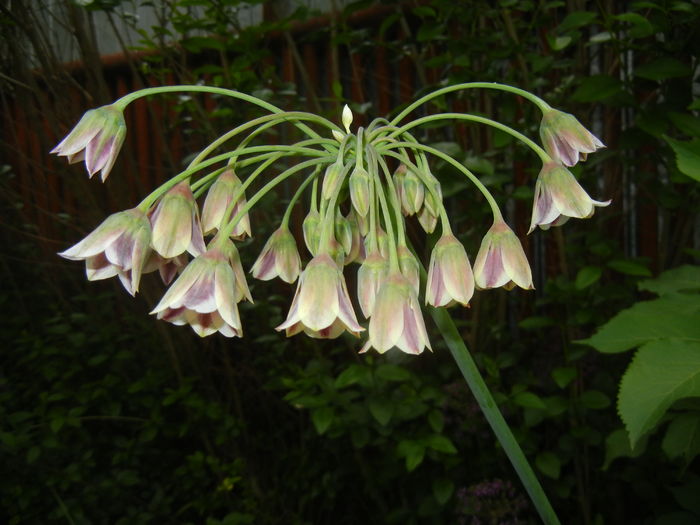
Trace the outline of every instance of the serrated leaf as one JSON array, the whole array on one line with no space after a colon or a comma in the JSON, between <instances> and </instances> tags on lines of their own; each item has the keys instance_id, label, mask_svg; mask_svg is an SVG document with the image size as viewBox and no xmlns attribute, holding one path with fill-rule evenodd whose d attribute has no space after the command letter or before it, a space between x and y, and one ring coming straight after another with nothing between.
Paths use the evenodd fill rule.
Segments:
<instances>
[{"instance_id":1,"label":"serrated leaf","mask_svg":"<svg viewBox=\"0 0 700 525\"><path fill-rule=\"evenodd\" d=\"M558 457L554 454L550 452L542 452L536 456L535 463L538 469L547 476L553 479L558 479L560 475L561 463Z\"/></svg>"},{"instance_id":2,"label":"serrated leaf","mask_svg":"<svg viewBox=\"0 0 700 525\"><path fill-rule=\"evenodd\" d=\"M599 280L602 274L602 268L595 266L586 266L580 270L577 274L575 281L575 285L576 289L581 290L586 288L590 286Z\"/></svg>"},{"instance_id":3,"label":"serrated leaf","mask_svg":"<svg viewBox=\"0 0 700 525\"><path fill-rule=\"evenodd\" d=\"M555 382L559 388L564 388L576 377L577 373L576 368L572 367L558 367L553 370L551 374Z\"/></svg>"},{"instance_id":4,"label":"serrated leaf","mask_svg":"<svg viewBox=\"0 0 700 525\"><path fill-rule=\"evenodd\" d=\"M676 161L679 171L697 181L700 181L700 139L694 139L691 141L679 141L664 135L665 140L673 149L676 156Z\"/></svg>"},{"instance_id":5,"label":"serrated leaf","mask_svg":"<svg viewBox=\"0 0 700 525\"><path fill-rule=\"evenodd\" d=\"M378 377L387 381L405 381L410 379L411 375L409 371L404 368L397 365L391 364L382 364L377 368L376 373Z\"/></svg>"},{"instance_id":6,"label":"serrated leaf","mask_svg":"<svg viewBox=\"0 0 700 525\"><path fill-rule=\"evenodd\" d=\"M672 404L681 399L700 396L700 342L683 340L652 341L641 347L636 354L621 381L618 403L618 410L630 436L630 441L633 447L641 436L652 430Z\"/></svg>"},{"instance_id":7,"label":"serrated leaf","mask_svg":"<svg viewBox=\"0 0 700 525\"><path fill-rule=\"evenodd\" d=\"M513 401L518 405L527 408L533 408L542 410L546 410L546 406L539 396L531 392L520 392L513 397Z\"/></svg>"},{"instance_id":8,"label":"serrated leaf","mask_svg":"<svg viewBox=\"0 0 700 525\"><path fill-rule=\"evenodd\" d=\"M634 449L632 449L627 431L623 428L619 428L607 436L605 443L606 452L602 470L607 470L612 461L621 457L627 457L634 458L640 456L646 449L647 439L643 438Z\"/></svg>"},{"instance_id":9,"label":"serrated leaf","mask_svg":"<svg viewBox=\"0 0 700 525\"><path fill-rule=\"evenodd\" d=\"M683 291L696 290L700 290L700 266L685 265L664 272L654 279L650 280L640 281L638 285L639 290L648 291L655 293L661 296Z\"/></svg>"},{"instance_id":10,"label":"serrated leaf","mask_svg":"<svg viewBox=\"0 0 700 525\"><path fill-rule=\"evenodd\" d=\"M446 478L439 478L434 480L432 486L433 494L439 505L445 505L452 495L454 490L454 483L450 480Z\"/></svg>"},{"instance_id":11,"label":"serrated leaf","mask_svg":"<svg viewBox=\"0 0 700 525\"><path fill-rule=\"evenodd\" d=\"M426 445L432 449L441 452L448 454L456 454L457 450L456 448L449 438L441 434L433 434L426 439Z\"/></svg>"},{"instance_id":12,"label":"serrated leaf","mask_svg":"<svg viewBox=\"0 0 700 525\"><path fill-rule=\"evenodd\" d=\"M368 368L357 364L352 364L342 371L335 380L334 383L335 388L340 389L362 381L369 376L370 372Z\"/></svg>"},{"instance_id":13,"label":"serrated leaf","mask_svg":"<svg viewBox=\"0 0 700 525\"><path fill-rule=\"evenodd\" d=\"M652 341L663 339L676 339L700 341L700 323L696 314L700 311L700 299L696 296L689 296L673 295L650 301L640 302L619 313L603 326L591 338L579 342L591 345L599 351L605 353L619 353Z\"/></svg>"},{"instance_id":14,"label":"serrated leaf","mask_svg":"<svg viewBox=\"0 0 700 525\"><path fill-rule=\"evenodd\" d=\"M651 80L658 81L664 80L670 78L675 78L689 76L692 72L691 68L678 60L670 57L662 57L642 65L635 68L634 74L639 77Z\"/></svg>"},{"instance_id":15,"label":"serrated leaf","mask_svg":"<svg viewBox=\"0 0 700 525\"><path fill-rule=\"evenodd\" d=\"M380 425L384 426L388 424L392 417L394 412L394 406L391 401L383 397L376 397L369 400L369 409L371 414Z\"/></svg>"},{"instance_id":16,"label":"serrated leaf","mask_svg":"<svg viewBox=\"0 0 700 525\"><path fill-rule=\"evenodd\" d=\"M687 413L676 416L670 424L667 430L662 443L662 448L666 455L671 459L675 459L682 456L688 465L700 451L700 414L696 413Z\"/></svg>"},{"instance_id":17,"label":"serrated leaf","mask_svg":"<svg viewBox=\"0 0 700 525\"><path fill-rule=\"evenodd\" d=\"M323 406L315 409L311 411L311 418L314 425L319 435L323 434L327 431L331 424L333 420L334 416L334 412L332 408L327 406Z\"/></svg>"}]
</instances>

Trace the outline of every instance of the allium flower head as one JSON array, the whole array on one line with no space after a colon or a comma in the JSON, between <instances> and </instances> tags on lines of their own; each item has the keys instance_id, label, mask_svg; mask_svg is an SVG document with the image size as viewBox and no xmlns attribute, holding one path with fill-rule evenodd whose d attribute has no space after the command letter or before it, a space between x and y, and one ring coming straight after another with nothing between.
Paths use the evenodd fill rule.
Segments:
<instances>
[{"instance_id":1,"label":"allium flower head","mask_svg":"<svg viewBox=\"0 0 700 525\"><path fill-rule=\"evenodd\" d=\"M235 173L233 169L226 169L218 178L209 189L202 211L202 229L205 235L216 232L232 219L247 202L245 194L240 192L242 183ZM233 239L242 240L247 236L251 237L251 228L249 214L246 212L236 225L230 235ZM235 197L236 201L227 217L226 212Z\"/></svg>"},{"instance_id":2,"label":"allium flower head","mask_svg":"<svg viewBox=\"0 0 700 525\"><path fill-rule=\"evenodd\" d=\"M351 303L344 278L340 268L330 255L323 253L313 258L301 274L293 301L286 320L276 330L286 330L287 337L303 331L312 337L323 338L335 338L346 330L357 336L359 332L364 330L358 323Z\"/></svg>"},{"instance_id":3,"label":"allium flower head","mask_svg":"<svg viewBox=\"0 0 700 525\"><path fill-rule=\"evenodd\" d=\"M477 288L481 289L503 287L510 290L516 285L525 289L533 289L531 270L519 239L506 223L502 219L496 221L484 237L475 261L473 271Z\"/></svg>"},{"instance_id":4,"label":"allium flower head","mask_svg":"<svg viewBox=\"0 0 700 525\"><path fill-rule=\"evenodd\" d=\"M432 251L427 279L425 297L426 303L436 307L449 306L459 303L467 307L474 291L474 278L465 248L453 234L449 233L442 236L438 241Z\"/></svg>"},{"instance_id":5,"label":"allium flower head","mask_svg":"<svg viewBox=\"0 0 700 525\"><path fill-rule=\"evenodd\" d=\"M366 352L372 347L382 354L394 346L406 353L419 355L425 347L431 349L418 299L413 287L401 273L392 273L384 279L376 299L369 325L369 337L361 352Z\"/></svg>"},{"instance_id":6,"label":"allium flower head","mask_svg":"<svg viewBox=\"0 0 700 525\"><path fill-rule=\"evenodd\" d=\"M546 152L555 160L559 160L565 165L570 167L575 165L580 160L585 161L588 154L606 146L601 141L584 127L573 115L551 108L544 112L540 127L540 136Z\"/></svg>"},{"instance_id":7,"label":"allium flower head","mask_svg":"<svg viewBox=\"0 0 700 525\"><path fill-rule=\"evenodd\" d=\"M284 281L288 283L295 282L301 270L301 261L294 237L286 226L282 226L273 233L267 241L260 255L252 267L251 272L254 277L261 280L270 280L275 277L279 277Z\"/></svg>"},{"instance_id":8,"label":"allium flower head","mask_svg":"<svg viewBox=\"0 0 700 525\"><path fill-rule=\"evenodd\" d=\"M544 165L538 177L535 188L535 196L531 224L528 234L533 231L538 225L545 230L552 226L557 226L562 224L571 217L576 218L587 218L593 215L595 207L603 207L609 205L611 201L598 201L591 199L569 170L557 163L551 162Z\"/></svg>"},{"instance_id":9,"label":"allium flower head","mask_svg":"<svg viewBox=\"0 0 700 525\"><path fill-rule=\"evenodd\" d=\"M368 254L358 270L357 281L357 296L360 307L365 318L370 318L374 309L375 301L381 286L388 272L388 265L386 259L379 254L376 250Z\"/></svg>"},{"instance_id":10,"label":"allium flower head","mask_svg":"<svg viewBox=\"0 0 700 525\"><path fill-rule=\"evenodd\" d=\"M153 229L152 246L156 252L166 259L175 257L187 251L194 256L201 254L205 249L197 205L188 182L184 181L179 183L168 191L161 199L150 217L151 223Z\"/></svg>"},{"instance_id":11,"label":"allium flower head","mask_svg":"<svg viewBox=\"0 0 700 525\"><path fill-rule=\"evenodd\" d=\"M151 239L151 228L147 217L140 209L135 208L111 215L84 239L64 252L58 253L62 257L72 260L86 260L87 280L100 280L115 276L119 277L126 290L132 295L137 292L144 265L149 254L149 247Z\"/></svg>"},{"instance_id":12,"label":"allium flower head","mask_svg":"<svg viewBox=\"0 0 700 525\"><path fill-rule=\"evenodd\" d=\"M238 301L237 297L240 293L240 284L232 263L232 257L238 254L231 251L232 243L221 245L221 247L211 247L192 261L166 293L151 313L156 314L158 318L179 325L190 324L197 334L203 337L219 332L226 337L242 336L242 328L237 306Z\"/></svg>"},{"instance_id":13,"label":"allium flower head","mask_svg":"<svg viewBox=\"0 0 700 525\"><path fill-rule=\"evenodd\" d=\"M90 178L100 170L102 182L106 180L114 164L126 136L126 126L122 110L113 105L106 105L86 112L75 127L51 152L60 156L67 156L70 164L84 160Z\"/></svg>"}]
</instances>

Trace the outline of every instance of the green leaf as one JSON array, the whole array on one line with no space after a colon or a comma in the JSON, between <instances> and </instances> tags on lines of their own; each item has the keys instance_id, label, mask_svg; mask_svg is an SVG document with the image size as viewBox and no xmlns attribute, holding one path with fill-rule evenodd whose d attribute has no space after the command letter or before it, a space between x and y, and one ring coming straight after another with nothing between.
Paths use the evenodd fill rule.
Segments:
<instances>
[{"instance_id":1,"label":"green leaf","mask_svg":"<svg viewBox=\"0 0 700 525\"><path fill-rule=\"evenodd\" d=\"M606 451L602 470L607 470L612 461L621 457L627 457L634 458L639 456L645 451L647 441L645 437L632 449L627 431L623 428L619 428L607 436L605 443Z\"/></svg>"},{"instance_id":2,"label":"green leaf","mask_svg":"<svg viewBox=\"0 0 700 525\"><path fill-rule=\"evenodd\" d=\"M550 452L542 452L536 456L535 463L538 469L547 476L553 479L558 479L560 475L561 463L558 457L554 454Z\"/></svg>"},{"instance_id":3,"label":"green leaf","mask_svg":"<svg viewBox=\"0 0 700 525\"><path fill-rule=\"evenodd\" d=\"M623 87L620 80L611 76L605 75L596 75L584 79L571 97L573 101L580 102L592 102L604 100L613 96L623 91Z\"/></svg>"},{"instance_id":4,"label":"green leaf","mask_svg":"<svg viewBox=\"0 0 700 525\"><path fill-rule=\"evenodd\" d=\"M663 57L635 68L634 73L636 76L650 80L659 81L671 78L685 77L691 75L692 71L689 67L678 60L670 57Z\"/></svg>"},{"instance_id":5,"label":"green leaf","mask_svg":"<svg viewBox=\"0 0 700 525\"><path fill-rule=\"evenodd\" d=\"M51 420L50 424L50 428L53 433L57 433L63 426L65 422L65 419L61 416L62 417L57 417Z\"/></svg>"},{"instance_id":6,"label":"green leaf","mask_svg":"<svg viewBox=\"0 0 700 525\"><path fill-rule=\"evenodd\" d=\"M682 173L695 180L700 182L700 139L694 139L691 141L680 141L664 136L667 143L671 146L675 153L677 166Z\"/></svg>"},{"instance_id":7,"label":"green leaf","mask_svg":"<svg viewBox=\"0 0 700 525\"><path fill-rule=\"evenodd\" d=\"M561 50L565 48L572 42L573 38L569 35L559 36L553 37L548 35L547 39L550 46L552 50L557 51Z\"/></svg>"},{"instance_id":8,"label":"green leaf","mask_svg":"<svg viewBox=\"0 0 700 525\"><path fill-rule=\"evenodd\" d=\"M662 449L670 459L674 459L682 457L688 465L700 451L700 414L696 413L687 413L676 416L670 424L667 430L662 443Z\"/></svg>"},{"instance_id":9,"label":"green leaf","mask_svg":"<svg viewBox=\"0 0 700 525\"><path fill-rule=\"evenodd\" d=\"M700 298L692 296L673 295L650 301L640 302L627 309L622 311L602 327L591 338L579 342L591 345L599 351L605 353L619 353L636 347L649 342L661 339L693 339L700 342L700 323L696 314L700 309Z\"/></svg>"},{"instance_id":10,"label":"green leaf","mask_svg":"<svg viewBox=\"0 0 700 525\"><path fill-rule=\"evenodd\" d=\"M559 33L563 33L592 23L597 18L597 14L595 12L585 11L576 11L568 14L555 30Z\"/></svg>"},{"instance_id":11,"label":"green leaf","mask_svg":"<svg viewBox=\"0 0 700 525\"><path fill-rule=\"evenodd\" d=\"M555 382L559 388L564 388L577 376L577 372L576 368L572 367L560 367L554 369L551 374Z\"/></svg>"},{"instance_id":12,"label":"green leaf","mask_svg":"<svg viewBox=\"0 0 700 525\"><path fill-rule=\"evenodd\" d=\"M611 17L611 18L624 22L630 23L632 26L627 32L628 36L632 38L643 38L649 36L654 33L654 28L648 20L642 16L636 13L625 13Z\"/></svg>"},{"instance_id":13,"label":"green leaf","mask_svg":"<svg viewBox=\"0 0 700 525\"><path fill-rule=\"evenodd\" d=\"M444 427L444 418L443 414L439 410L433 409L428 414L428 420L429 424L433 431L440 433Z\"/></svg>"},{"instance_id":14,"label":"green leaf","mask_svg":"<svg viewBox=\"0 0 700 525\"><path fill-rule=\"evenodd\" d=\"M394 412L394 406L392 402L384 397L376 397L369 400L369 410L372 415L380 425L384 426L388 424L392 417Z\"/></svg>"},{"instance_id":15,"label":"green leaf","mask_svg":"<svg viewBox=\"0 0 700 525\"><path fill-rule=\"evenodd\" d=\"M593 410L597 410L604 409L610 406L611 402L610 398L602 392L595 390L589 390L584 392L583 392L579 399L580 404L586 408Z\"/></svg>"},{"instance_id":16,"label":"green leaf","mask_svg":"<svg viewBox=\"0 0 700 525\"><path fill-rule=\"evenodd\" d=\"M445 505L452 495L454 490L454 483L450 480L446 478L438 478L433 481L432 486L433 494L439 505Z\"/></svg>"},{"instance_id":17,"label":"green leaf","mask_svg":"<svg viewBox=\"0 0 700 525\"><path fill-rule=\"evenodd\" d=\"M527 408L534 408L544 410L546 409L546 406L539 396L531 392L520 392L513 397L513 401L518 405Z\"/></svg>"},{"instance_id":18,"label":"green leaf","mask_svg":"<svg viewBox=\"0 0 700 525\"><path fill-rule=\"evenodd\" d=\"M684 113L672 112L667 115L671 121L679 130L687 135L694 137L700 137L700 119L692 115Z\"/></svg>"},{"instance_id":19,"label":"green leaf","mask_svg":"<svg viewBox=\"0 0 700 525\"><path fill-rule=\"evenodd\" d=\"M410 379L411 375L409 371L404 368L397 365L391 364L382 364L377 368L376 373L378 377L387 381L406 381Z\"/></svg>"},{"instance_id":20,"label":"green leaf","mask_svg":"<svg viewBox=\"0 0 700 525\"><path fill-rule=\"evenodd\" d=\"M38 458L41 452L40 448L36 446L32 446L28 451L26 455L26 461L31 464L35 462Z\"/></svg>"},{"instance_id":21,"label":"green leaf","mask_svg":"<svg viewBox=\"0 0 700 525\"><path fill-rule=\"evenodd\" d=\"M433 434L426 439L426 446L436 451L448 454L457 454L457 449L449 438L441 434Z\"/></svg>"},{"instance_id":22,"label":"green leaf","mask_svg":"<svg viewBox=\"0 0 700 525\"><path fill-rule=\"evenodd\" d=\"M423 461L425 453L425 447L421 442L412 440L403 440L398 444L397 451L400 457L404 457L407 471L411 472Z\"/></svg>"},{"instance_id":23,"label":"green leaf","mask_svg":"<svg viewBox=\"0 0 700 525\"><path fill-rule=\"evenodd\" d=\"M518 323L519 327L525 330L535 330L546 327L551 326L555 324L552 318L541 316L533 316L524 319Z\"/></svg>"},{"instance_id":24,"label":"green leaf","mask_svg":"<svg viewBox=\"0 0 700 525\"><path fill-rule=\"evenodd\" d=\"M602 274L602 268L595 266L586 266L580 270L577 274L575 281L575 285L576 289L581 290L586 288L590 286L599 280Z\"/></svg>"},{"instance_id":25,"label":"green leaf","mask_svg":"<svg viewBox=\"0 0 700 525\"><path fill-rule=\"evenodd\" d=\"M644 265L631 260L621 259L608 261L607 266L618 272L626 275L650 277L652 276L651 271Z\"/></svg>"},{"instance_id":26,"label":"green leaf","mask_svg":"<svg viewBox=\"0 0 700 525\"><path fill-rule=\"evenodd\" d=\"M683 340L652 341L642 347L636 354L621 381L618 403L618 411L629 433L632 446L636 444L640 437L653 429L671 405L681 399L700 396L700 342Z\"/></svg>"},{"instance_id":27,"label":"green leaf","mask_svg":"<svg viewBox=\"0 0 700 525\"><path fill-rule=\"evenodd\" d=\"M335 388L340 389L356 383L363 383L370 375L370 370L364 366L356 364L352 364L342 371L335 380L334 384Z\"/></svg>"},{"instance_id":28,"label":"green leaf","mask_svg":"<svg viewBox=\"0 0 700 525\"><path fill-rule=\"evenodd\" d=\"M323 434L327 431L331 424L333 420L334 416L334 410L330 407L324 406L311 410L311 418L314 425L319 435Z\"/></svg>"},{"instance_id":29,"label":"green leaf","mask_svg":"<svg viewBox=\"0 0 700 525\"><path fill-rule=\"evenodd\" d=\"M652 292L662 296L683 291L696 290L700 290L700 266L684 265L664 272L656 278L651 280L639 281L638 286L639 290Z\"/></svg>"}]
</instances>

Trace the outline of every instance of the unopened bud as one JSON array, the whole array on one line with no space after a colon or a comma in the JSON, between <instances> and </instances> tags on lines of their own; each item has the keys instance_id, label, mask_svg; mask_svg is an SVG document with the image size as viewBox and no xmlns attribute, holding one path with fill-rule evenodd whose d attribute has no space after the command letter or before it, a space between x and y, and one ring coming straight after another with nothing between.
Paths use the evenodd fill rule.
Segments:
<instances>
[{"instance_id":1,"label":"unopened bud","mask_svg":"<svg viewBox=\"0 0 700 525\"><path fill-rule=\"evenodd\" d=\"M349 185L351 200L354 208L360 216L365 217L369 211L370 203L370 178L368 173L363 167L356 167L350 176L349 181Z\"/></svg>"},{"instance_id":2,"label":"unopened bud","mask_svg":"<svg viewBox=\"0 0 700 525\"><path fill-rule=\"evenodd\" d=\"M347 133L350 133L350 126L353 120L353 116L352 112L347 104L343 107L342 116L342 122L345 128Z\"/></svg>"},{"instance_id":3,"label":"unopened bud","mask_svg":"<svg viewBox=\"0 0 700 525\"><path fill-rule=\"evenodd\" d=\"M343 164L339 160L327 166L322 185L322 198L328 200L335 192L337 188L343 168Z\"/></svg>"},{"instance_id":4,"label":"unopened bud","mask_svg":"<svg viewBox=\"0 0 700 525\"><path fill-rule=\"evenodd\" d=\"M314 257L317 253L320 238L320 215L316 209L311 209L305 218L302 225L303 234L305 243L308 250Z\"/></svg>"}]
</instances>

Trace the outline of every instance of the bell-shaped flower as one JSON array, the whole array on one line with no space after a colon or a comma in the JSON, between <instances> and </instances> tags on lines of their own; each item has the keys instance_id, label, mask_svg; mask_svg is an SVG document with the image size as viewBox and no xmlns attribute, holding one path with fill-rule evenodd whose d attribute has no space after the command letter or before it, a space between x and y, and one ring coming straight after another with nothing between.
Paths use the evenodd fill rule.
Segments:
<instances>
[{"instance_id":1,"label":"bell-shaped flower","mask_svg":"<svg viewBox=\"0 0 700 525\"><path fill-rule=\"evenodd\" d=\"M533 289L531 270L521 244L516 235L502 219L497 219L483 239L478 253L476 257L473 270L476 286L481 289L503 287L510 290L516 285L524 289Z\"/></svg>"},{"instance_id":2,"label":"bell-shaped flower","mask_svg":"<svg viewBox=\"0 0 700 525\"><path fill-rule=\"evenodd\" d=\"M540 128L540 136L545 150L553 159L558 160L565 165L570 167L575 165L580 160L585 161L588 154L606 146L600 140L583 126L573 115L551 108L543 112Z\"/></svg>"},{"instance_id":3,"label":"bell-shaped flower","mask_svg":"<svg viewBox=\"0 0 700 525\"><path fill-rule=\"evenodd\" d=\"M382 354L393 347L397 347L402 351L409 354L421 354L425 347L431 349L419 302L413 287L401 273L396 272L386 277L379 290L369 324L369 335L368 340L360 352L364 353L373 347Z\"/></svg>"},{"instance_id":4,"label":"bell-shaped flower","mask_svg":"<svg viewBox=\"0 0 700 525\"><path fill-rule=\"evenodd\" d=\"M609 205L611 201L597 201L592 199L581 186L571 172L559 163L552 162L545 164L540 172L535 187L535 195L531 223L528 234L538 226L545 230L552 226L562 225L569 218L588 218L593 215L595 207L604 207Z\"/></svg>"},{"instance_id":5,"label":"bell-shaped flower","mask_svg":"<svg viewBox=\"0 0 700 525\"><path fill-rule=\"evenodd\" d=\"M241 191L242 183L235 173L233 169L226 169L218 178L209 189L202 210L202 230L205 235L217 232L229 222L247 203L245 193ZM236 224L230 235L234 239L241 240L252 235L249 215L247 211ZM231 207L228 216L225 211Z\"/></svg>"},{"instance_id":6,"label":"bell-shaped flower","mask_svg":"<svg viewBox=\"0 0 700 525\"><path fill-rule=\"evenodd\" d=\"M386 259L377 251L373 251L368 254L358 270L357 281L357 297L360 307L365 318L370 318L374 309L376 297L388 271L388 265Z\"/></svg>"},{"instance_id":7,"label":"bell-shaped flower","mask_svg":"<svg viewBox=\"0 0 700 525\"><path fill-rule=\"evenodd\" d=\"M113 105L106 105L86 112L75 127L51 152L60 156L66 156L70 164L84 160L90 178L100 170L102 182L106 180L114 164L126 136L126 126L122 110Z\"/></svg>"},{"instance_id":8,"label":"bell-shaped flower","mask_svg":"<svg viewBox=\"0 0 700 525\"><path fill-rule=\"evenodd\" d=\"M195 256L204 252L205 248L197 205L188 182L183 181L171 188L160 200L150 217L153 230L152 247L158 254L167 259L179 256L186 251Z\"/></svg>"},{"instance_id":9,"label":"bell-shaped flower","mask_svg":"<svg viewBox=\"0 0 700 525\"><path fill-rule=\"evenodd\" d=\"M329 254L321 253L311 260L300 276L297 288L290 310L286 319L276 330L286 330L287 337L303 331L312 337L327 338L332 338L336 337L346 330L356 336L359 332L364 330L358 323L353 309L341 269Z\"/></svg>"},{"instance_id":10,"label":"bell-shaped flower","mask_svg":"<svg viewBox=\"0 0 700 525\"><path fill-rule=\"evenodd\" d=\"M424 205L418 214L418 219L421 226L426 233L432 233L435 229L437 225L438 221L438 216L433 214L428 207Z\"/></svg>"},{"instance_id":11,"label":"bell-shaped flower","mask_svg":"<svg viewBox=\"0 0 700 525\"><path fill-rule=\"evenodd\" d=\"M144 274L158 271L162 281L165 285L169 285L173 280L187 265L189 261L186 253L172 258L165 259L156 252L151 250L142 272Z\"/></svg>"},{"instance_id":12,"label":"bell-shaped flower","mask_svg":"<svg viewBox=\"0 0 700 525\"><path fill-rule=\"evenodd\" d=\"M351 174L348 181L351 200L354 209L359 216L366 217L369 211L370 205L370 177L367 171L361 167L356 167Z\"/></svg>"},{"instance_id":13,"label":"bell-shaped flower","mask_svg":"<svg viewBox=\"0 0 700 525\"><path fill-rule=\"evenodd\" d=\"M147 216L138 207L111 215L84 239L72 247L58 254L68 260L86 260L87 280L100 280L115 276L119 277L126 290L133 296L137 292L144 265L149 254L151 237L151 229Z\"/></svg>"},{"instance_id":14,"label":"bell-shaped flower","mask_svg":"<svg viewBox=\"0 0 700 525\"><path fill-rule=\"evenodd\" d=\"M207 250L192 261L169 289L151 313L162 319L177 325L189 324L199 336L205 337L218 331L227 337L242 336L242 328L237 305L240 299L241 284L237 282L242 273L242 269L236 271L234 264L240 265L235 248L229 240L218 246L210 246ZM246 290L248 285L243 284Z\"/></svg>"},{"instance_id":15,"label":"bell-shaped flower","mask_svg":"<svg viewBox=\"0 0 700 525\"><path fill-rule=\"evenodd\" d=\"M408 169L403 181L403 188L401 192L401 204L404 215L411 216L419 212L422 207L425 193L425 186L413 169Z\"/></svg>"},{"instance_id":16,"label":"bell-shaped flower","mask_svg":"<svg viewBox=\"0 0 700 525\"><path fill-rule=\"evenodd\" d=\"M361 234L357 218L359 217L352 208L346 218L350 228L351 236L351 242L349 251L345 254L344 265L347 265L353 262L361 263L365 257L364 243Z\"/></svg>"},{"instance_id":17,"label":"bell-shaped flower","mask_svg":"<svg viewBox=\"0 0 700 525\"><path fill-rule=\"evenodd\" d=\"M435 245L431 255L426 285L425 299L426 303L436 307L449 306L458 303L467 306L474 292L474 277L465 248L453 234L449 233L442 235Z\"/></svg>"},{"instance_id":18,"label":"bell-shaped flower","mask_svg":"<svg viewBox=\"0 0 700 525\"><path fill-rule=\"evenodd\" d=\"M301 261L294 237L286 226L281 226L270 236L258 258L252 267L251 272L254 277L261 280L270 280L277 277L288 283L295 282L300 273L301 269Z\"/></svg>"}]
</instances>

